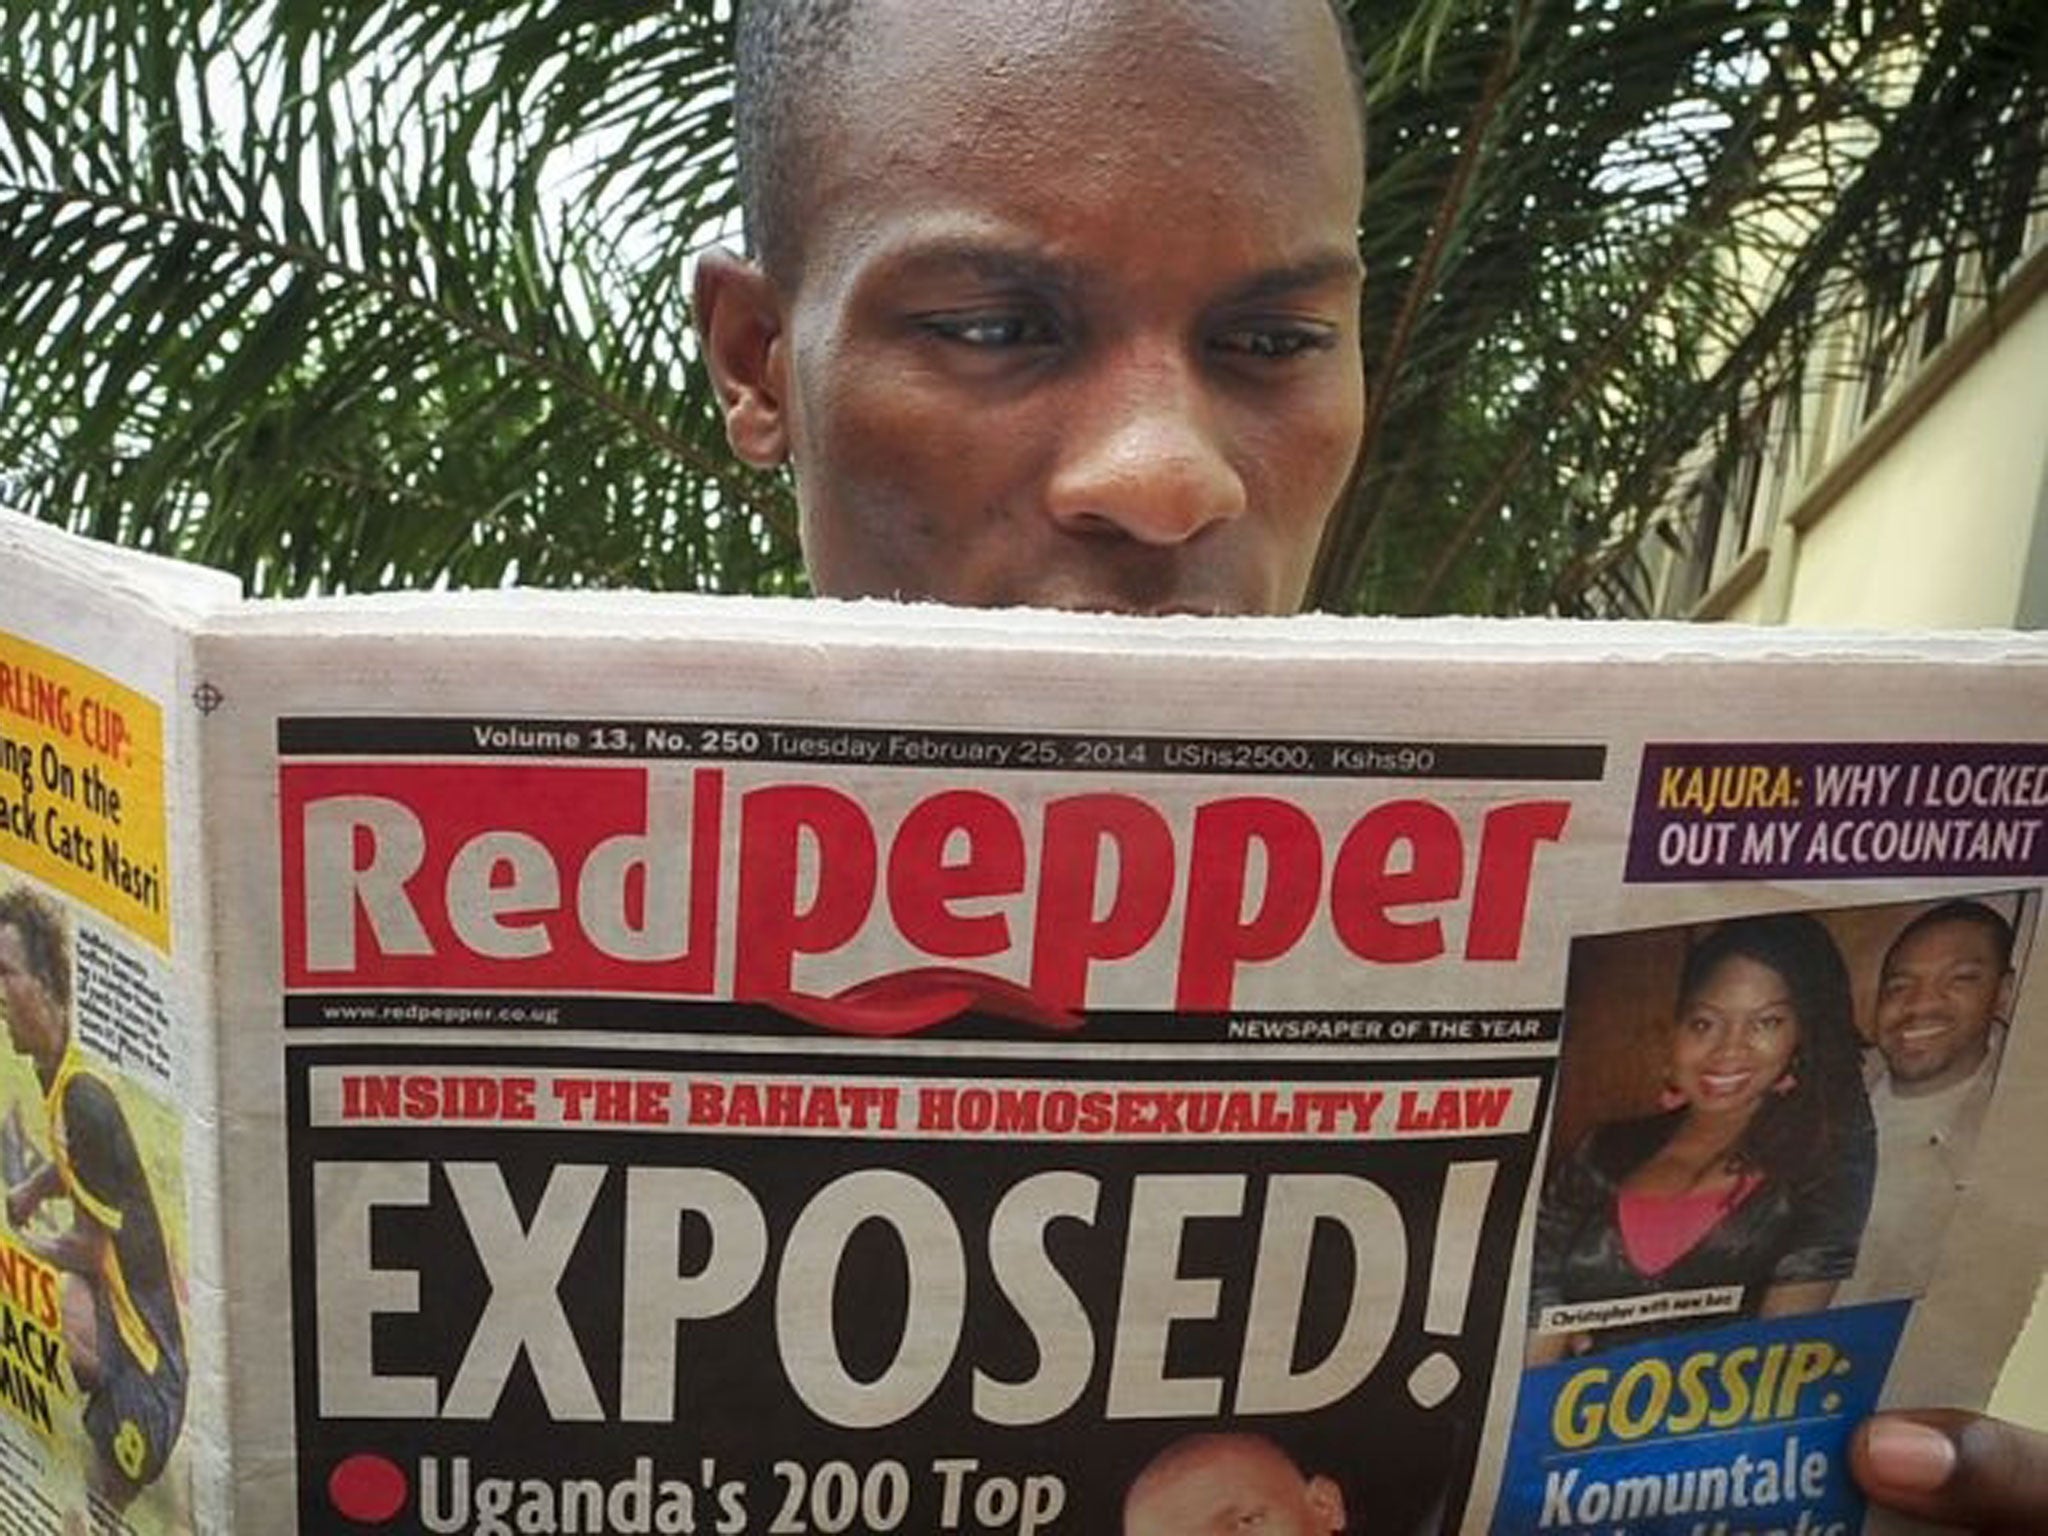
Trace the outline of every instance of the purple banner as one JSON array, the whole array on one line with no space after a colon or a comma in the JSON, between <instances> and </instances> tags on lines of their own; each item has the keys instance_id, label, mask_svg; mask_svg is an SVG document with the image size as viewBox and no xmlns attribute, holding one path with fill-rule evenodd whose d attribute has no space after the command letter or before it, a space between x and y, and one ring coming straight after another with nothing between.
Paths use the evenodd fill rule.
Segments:
<instances>
[{"instance_id":1,"label":"purple banner","mask_svg":"<svg viewBox=\"0 0 2048 1536\"><path fill-rule=\"evenodd\" d=\"M2036 877L2048 874L2048 742L1955 744L1648 744L1644 751L1625 878L1633 884L1787 878L1856 879L1905 876Z\"/></svg>"}]
</instances>

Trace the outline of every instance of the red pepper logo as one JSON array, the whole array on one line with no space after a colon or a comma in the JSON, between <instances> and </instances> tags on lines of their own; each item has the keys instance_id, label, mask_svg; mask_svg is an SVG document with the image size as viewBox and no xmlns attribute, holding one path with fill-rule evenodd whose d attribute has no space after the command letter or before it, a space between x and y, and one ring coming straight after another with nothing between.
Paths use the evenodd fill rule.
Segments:
<instances>
[{"instance_id":1,"label":"red pepper logo","mask_svg":"<svg viewBox=\"0 0 2048 1536\"><path fill-rule=\"evenodd\" d=\"M932 966L913 968L869 978L828 997L785 990L760 999L781 1012L834 1033L877 1039L901 1038L921 1033L973 1011L1022 1023L1053 1033L1071 1033L1081 1028L1082 1016L1045 1002L1027 989L1005 979L958 967Z\"/></svg>"}]
</instances>

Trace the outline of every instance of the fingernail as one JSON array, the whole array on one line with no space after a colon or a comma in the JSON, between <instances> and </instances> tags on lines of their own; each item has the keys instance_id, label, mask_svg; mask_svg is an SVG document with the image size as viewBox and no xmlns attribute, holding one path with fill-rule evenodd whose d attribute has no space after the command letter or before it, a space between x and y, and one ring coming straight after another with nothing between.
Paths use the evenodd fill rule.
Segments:
<instances>
[{"instance_id":1,"label":"fingernail","mask_svg":"<svg viewBox=\"0 0 2048 1536\"><path fill-rule=\"evenodd\" d=\"M1879 1481L1896 1490L1925 1493L1939 1490L1949 1479L1957 1467L1957 1451L1953 1441L1937 1430L1909 1420L1880 1418L1872 1422L1867 1433L1866 1448L1870 1470Z\"/></svg>"}]
</instances>

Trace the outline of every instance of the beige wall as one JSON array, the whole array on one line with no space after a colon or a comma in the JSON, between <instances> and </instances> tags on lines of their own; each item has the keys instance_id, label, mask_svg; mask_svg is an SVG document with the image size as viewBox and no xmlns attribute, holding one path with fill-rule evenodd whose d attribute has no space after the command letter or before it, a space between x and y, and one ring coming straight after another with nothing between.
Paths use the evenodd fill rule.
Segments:
<instances>
[{"instance_id":1,"label":"beige wall","mask_svg":"<svg viewBox=\"0 0 2048 1536\"><path fill-rule=\"evenodd\" d=\"M1726 611L1729 619L1829 627L1946 628L2012 625L2021 618L2030 562L2041 560L2048 540L2039 526L2048 503L2048 301L2037 296L1904 432L1841 493L1803 527L1801 510L1779 531L1764 578Z\"/></svg>"}]
</instances>

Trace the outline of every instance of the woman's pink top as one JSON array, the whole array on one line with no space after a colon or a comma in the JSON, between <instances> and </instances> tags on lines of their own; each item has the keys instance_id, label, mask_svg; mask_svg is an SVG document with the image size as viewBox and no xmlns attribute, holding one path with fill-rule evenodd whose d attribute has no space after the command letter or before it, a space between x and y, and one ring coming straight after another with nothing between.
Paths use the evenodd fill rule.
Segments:
<instances>
[{"instance_id":1,"label":"woman's pink top","mask_svg":"<svg viewBox=\"0 0 2048 1536\"><path fill-rule=\"evenodd\" d=\"M1750 1174L1741 1179L1733 1189L1662 1195L1620 1191L1617 1198L1618 1225L1628 1259L1639 1272L1651 1278L1661 1274L1703 1240L1726 1215L1740 1205L1762 1182L1760 1175Z\"/></svg>"}]
</instances>

